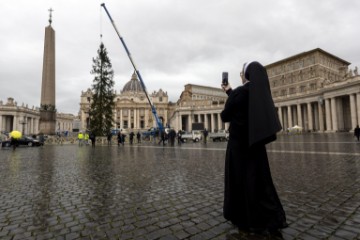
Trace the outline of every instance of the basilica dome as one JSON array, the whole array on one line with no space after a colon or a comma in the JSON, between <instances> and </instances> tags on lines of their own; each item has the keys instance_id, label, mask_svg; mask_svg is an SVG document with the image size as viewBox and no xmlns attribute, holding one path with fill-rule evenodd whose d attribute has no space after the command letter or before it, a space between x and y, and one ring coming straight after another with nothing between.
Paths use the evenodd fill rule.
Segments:
<instances>
[{"instance_id":1,"label":"basilica dome","mask_svg":"<svg viewBox=\"0 0 360 240\"><path fill-rule=\"evenodd\" d=\"M137 77L136 73L134 72L131 78L131 80L126 83L123 88L122 93L129 92L143 92L143 89L140 82Z\"/></svg>"}]
</instances>

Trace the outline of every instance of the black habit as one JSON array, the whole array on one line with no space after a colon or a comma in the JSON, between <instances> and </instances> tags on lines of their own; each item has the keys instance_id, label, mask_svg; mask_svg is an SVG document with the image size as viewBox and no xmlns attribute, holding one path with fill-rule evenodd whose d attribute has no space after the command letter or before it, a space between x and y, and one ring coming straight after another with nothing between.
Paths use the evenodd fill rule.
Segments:
<instances>
[{"instance_id":1,"label":"black habit","mask_svg":"<svg viewBox=\"0 0 360 240\"><path fill-rule=\"evenodd\" d=\"M272 180L265 144L276 139L276 132L280 130L281 126L277 118L273 101L271 97L269 84L265 68L257 62L253 62L246 68L245 75L249 82L233 90L227 90L228 98L221 116L223 122L230 122L229 133L229 139L227 147L225 165L224 217L240 228L247 229L253 229L276 230L287 226L285 214Z\"/></svg>"}]
</instances>

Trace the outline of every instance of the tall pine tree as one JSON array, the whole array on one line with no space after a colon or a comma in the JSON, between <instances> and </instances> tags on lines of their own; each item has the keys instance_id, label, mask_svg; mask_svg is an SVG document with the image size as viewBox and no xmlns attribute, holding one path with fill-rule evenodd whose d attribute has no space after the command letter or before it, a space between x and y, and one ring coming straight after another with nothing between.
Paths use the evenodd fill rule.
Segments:
<instances>
[{"instance_id":1,"label":"tall pine tree","mask_svg":"<svg viewBox=\"0 0 360 240\"><path fill-rule=\"evenodd\" d=\"M112 65L110 60L106 48L102 42L97 52L98 56L95 58L93 58L93 66L91 73L94 77L92 88L93 95L91 105L90 119L91 123L90 128L93 133L98 136L106 136L111 130L113 122L113 117L114 101L115 95L113 90L114 84L113 77L114 73L112 69Z\"/></svg>"}]
</instances>

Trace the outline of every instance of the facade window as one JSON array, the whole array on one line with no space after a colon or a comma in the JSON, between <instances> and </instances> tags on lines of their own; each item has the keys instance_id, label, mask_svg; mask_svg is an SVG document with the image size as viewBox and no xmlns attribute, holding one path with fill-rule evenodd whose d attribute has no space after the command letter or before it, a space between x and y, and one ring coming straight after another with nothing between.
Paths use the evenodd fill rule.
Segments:
<instances>
[{"instance_id":1,"label":"facade window","mask_svg":"<svg viewBox=\"0 0 360 240\"><path fill-rule=\"evenodd\" d=\"M129 121L125 120L123 122L123 126L126 130L128 127L128 122Z\"/></svg>"},{"instance_id":2,"label":"facade window","mask_svg":"<svg viewBox=\"0 0 360 240\"><path fill-rule=\"evenodd\" d=\"M304 65L304 60L300 60L299 65L299 66L301 69Z\"/></svg>"},{"instance_id":3,"label":"facade window","mask_svg":"<svg viewBox=\"0 0 360 240\"><path fill-rule=\"evenodd\" d=\"M310 86L311 91L312 90L316 90L316 83L311 83Z\"/></svg>"},{"instance_id":4,"label":"facade window","mask_svg":"<svg viewBox=\"0 0 360 240\"><path fill-rule=\"evenodd\" d=\"M146 121L142 120L140 122L140 127L141 129L145 128L145 122Z\"/></svg>"},{"instance_id":5,"label":"facade window","mask_svg":"<svg viewBox=\"0 0 360 240\"><path fill-rule=\"evenodd\" d=\"M162 102L163 101L163 97L159 97L159 102Z\"/></svg>"}]
</instances>

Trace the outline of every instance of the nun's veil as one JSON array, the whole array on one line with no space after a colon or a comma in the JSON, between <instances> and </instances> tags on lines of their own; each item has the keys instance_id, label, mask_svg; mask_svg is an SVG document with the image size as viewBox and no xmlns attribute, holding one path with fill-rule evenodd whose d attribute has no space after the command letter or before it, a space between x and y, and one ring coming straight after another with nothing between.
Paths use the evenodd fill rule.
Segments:
<instances>
[{"instance_id":1,"label":"nun's veil","mask_svg":"<svg viewBox=\"0 0 360 240\"><path fill-rule=\"evenodd\" d=\"M266 70L260 63L256 62L252 62L244 65L244 73L245 77L249 82L249 144L250 146L256 143L268 143L276 139L276 133L282 129L275 107L271 94L269 81L268 76Z\"/></svg>"}]
</instances>

